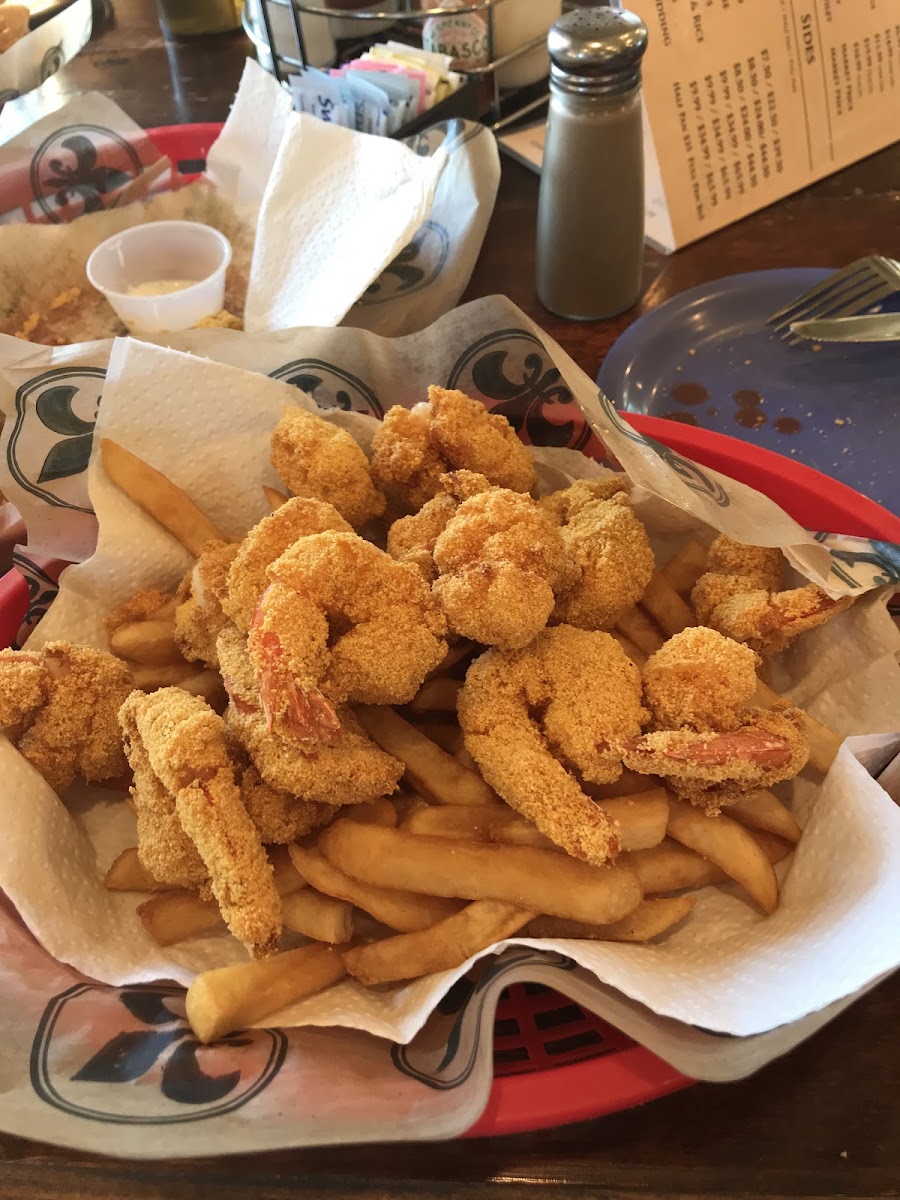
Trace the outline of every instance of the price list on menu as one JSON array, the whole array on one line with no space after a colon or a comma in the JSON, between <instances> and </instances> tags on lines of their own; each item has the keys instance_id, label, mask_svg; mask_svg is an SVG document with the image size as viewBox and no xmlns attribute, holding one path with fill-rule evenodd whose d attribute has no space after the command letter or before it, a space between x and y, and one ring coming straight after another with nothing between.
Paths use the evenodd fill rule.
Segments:
<instances>
[{"instance_id":1,"label":"price list on menu","mask_svg":"<svg viewBox=\"0 0 900 1200\"><path fill-rule=\"evenodd\" d=\"M641 15L650 33L643 75L648 237L667 250L689 243L887 145L900 138L900 0L625 0L624 6ZM544 127L536 126L500 138L505 149L539 170L542 161Z\"/></svg>"},{"instance_id":2,"label":"price list on menu","mask_svg":"<svg viewBox=\"0 0 900 1200\"><path fill-rule=\"evenodd\" d=\"M900 138L900 0L631 0L626 5L639 13L651 31L643 81L650 157L655 157L661 190L648 217L648 233L656 219L660 241L680 245L701 237Z\"/></svg>"}]
</instances>

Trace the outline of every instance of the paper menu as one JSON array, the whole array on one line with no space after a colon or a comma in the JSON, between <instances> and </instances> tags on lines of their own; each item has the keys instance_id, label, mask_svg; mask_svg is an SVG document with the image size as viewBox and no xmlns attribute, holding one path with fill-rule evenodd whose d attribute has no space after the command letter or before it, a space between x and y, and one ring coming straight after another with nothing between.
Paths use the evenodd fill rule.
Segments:
<instances>
[{"instance_id":1,"label":"paper menu","mask_svg":"<svg viewBox=\"0 0 900 1200\"><path fill-rule=\"evenodd\" d=\"M892 143L900 134L900 5L897 0L629 0L613 3L638 13L649 28L649 43L644 62L645 154L649 238L667 251L688 244ZM533 157L535 138L521 132L499 138L502 146L521 156L521 141L530 142Z\"/></svg>"},{"instance_id":2,"label":"paper menu","mask_svg":"<svg viewBox=\"0 0 900 1200\"><path fill-rule=\"evenodd\" d=\"M645 103L677 246L690 242L772 202L894 141L900 131L900 7L895 0L629 0L628 6L640 15L651 32L644 70Z\"/></svg>"}]
</instances>

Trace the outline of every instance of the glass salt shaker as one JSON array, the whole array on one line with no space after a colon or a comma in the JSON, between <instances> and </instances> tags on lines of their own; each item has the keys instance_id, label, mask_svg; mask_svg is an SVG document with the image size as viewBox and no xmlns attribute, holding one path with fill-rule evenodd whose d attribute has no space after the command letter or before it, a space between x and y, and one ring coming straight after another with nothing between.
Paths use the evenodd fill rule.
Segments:
<instances>
[{"instance_id":1,"label":"glass salt shaker","mask_svg":"<svg viewBox=\"0 0 900 1200\"><path fill-rule=\"evenodd\" d=\"M576 321L608 318L631 307L640 295L644 228L644 197L641 90L641 62L647 43L647 28L636 15L606 7L578 8L560 17L547 37L551 62L550 103L539 198L537 240L537 290L540 301L554 313Z\"/></svg>"}]
</instances>

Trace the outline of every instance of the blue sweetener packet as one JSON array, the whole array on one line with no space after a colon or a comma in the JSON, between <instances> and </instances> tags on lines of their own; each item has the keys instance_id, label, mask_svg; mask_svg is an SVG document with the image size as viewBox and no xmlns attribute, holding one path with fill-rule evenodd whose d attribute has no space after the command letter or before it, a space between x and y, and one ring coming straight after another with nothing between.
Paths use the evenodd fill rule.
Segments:
<instances>
[{"instance_id":1,"label":"blue sweetener packet","mask_svg":"<svg viewBox=\"0 0 900 1200\"><path fill-rule=\"evenodd\" d=\"M331 76L317 68L306 68L301 72L289 77L289 85L293 96L295 109L308 113L326 122L355 129L355 106L353 96L343 79Z\"/></svg>"},{"instance_id":2,"label":"blue sweetener packet","mask_svg":"<svg viewBox=\"0 0 900 1200\"><path fill-rule=\"evenodd\" d=\"M355 112L355 127L358 131L386 137L391 121L391 109L389 101L383 90L368 81L361 73L343 72L341 78L353 97Z\"/></svg>"},{"instance_id":3,"label":"blue sweetener packet","mask_svg":"<svg viewBox=\"0 0 900 1200\"><path fill-rule=\"evenodd\" d=\"M367 70L361 65L347 68L345 77L349 78L361 74L367 82L379 88L385 95L389 103L391 115L388 134L396 133L407 121L412 120L418 112L419 85L402 74L392 74L385 72Z\"/></svg>"}]
</instances>

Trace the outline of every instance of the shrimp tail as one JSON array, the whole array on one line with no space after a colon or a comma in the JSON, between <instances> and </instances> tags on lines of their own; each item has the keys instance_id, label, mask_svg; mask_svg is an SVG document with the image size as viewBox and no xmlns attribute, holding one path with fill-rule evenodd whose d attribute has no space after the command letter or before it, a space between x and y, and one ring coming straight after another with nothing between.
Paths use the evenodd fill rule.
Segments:
<instances>
[{"instance_id":1,"label":"shrimp tail","mask_svg":"<svg viewBox=\"0 0 900 1200\"><path fill-rule=\"evenodd\" d=\"M281 644L276 634L266 630L258 635L258 644L261 648L265 666L260 670L258 683L262 710L270 733L277 726L288 736L301 743L328 744L335 742L341 734L342 726L334 710L318 688L303 688L285 667Z\"/></svg>"}]
</instances>

